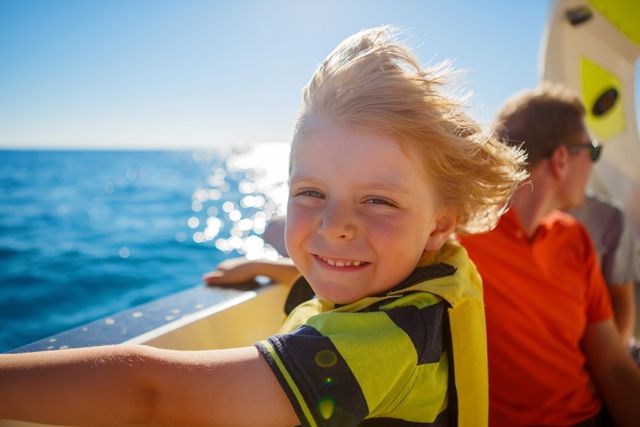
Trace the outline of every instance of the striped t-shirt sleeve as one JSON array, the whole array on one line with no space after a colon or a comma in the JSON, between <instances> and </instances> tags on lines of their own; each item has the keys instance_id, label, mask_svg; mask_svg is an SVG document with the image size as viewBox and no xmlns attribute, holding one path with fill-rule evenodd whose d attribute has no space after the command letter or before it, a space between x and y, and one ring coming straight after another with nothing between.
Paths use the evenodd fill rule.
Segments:
<instances>
[{"instance_id":1,"label":"striped t-shirt sleeve","mask_svg":"<svg viewBox=\"0 0 640 427\"><path fill-rule=\"evenodd\" d=\"M399 307L393 310L358 313L327 313L313 317L308 323L291 333L272 336L256 345L280 382L304 426L356 426L369 418L386 419L394 425L402 425L402 418L417 421L435 421L446 408L446 372L447 362L441 363L443 359L441 319L444 313L444 304L425 308ZM413 422L409 425L435 425L429 423ZM436 384L425 384L432 379Z\"/></svg>"}]
</instances>

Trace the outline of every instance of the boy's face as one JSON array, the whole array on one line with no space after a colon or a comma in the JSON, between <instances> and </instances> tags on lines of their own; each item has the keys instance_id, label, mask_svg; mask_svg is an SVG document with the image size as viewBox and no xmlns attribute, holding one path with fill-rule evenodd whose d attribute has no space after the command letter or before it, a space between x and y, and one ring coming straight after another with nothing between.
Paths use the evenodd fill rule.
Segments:
<instances>
[{"instance_id":1,"label":"boy's face","mask_svg":"<svg viewBox=\"0 0 640 427\"><path fill-rule=\"evenodd\" d=\"M329 120L316 117L307 122L297 137L292 150L286 233L287 250L297 267L320 297L336 303L348 303L392 288L412 272L425 249L436 250L443 242L434 237L438 229L436 196L431 184L425 177L420 162L406 154L395 139L383 133L353 129L337 125Z\"/></svg>"}]
</instances>

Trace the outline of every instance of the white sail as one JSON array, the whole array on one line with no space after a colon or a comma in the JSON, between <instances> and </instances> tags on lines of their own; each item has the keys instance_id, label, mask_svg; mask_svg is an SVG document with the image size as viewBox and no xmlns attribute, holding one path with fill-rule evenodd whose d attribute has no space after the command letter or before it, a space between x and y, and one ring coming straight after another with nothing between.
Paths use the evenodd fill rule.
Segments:
<instances>
[{"instance_id":1,"label":"white sail","mask_svg":"<svg viewBox=\"0 0 640 427\"><path fill-rule=\"evenodd\" d=\"M636 70L640 49L640 2L629 0L557 0L551 8L541 54L541 80L563 83L579 93L587 109L587 124L591 132L604 147L602 159L595 165L590 184L593 190L607 196L624 209L634 226L636 236L640 236L640 141L638 136L637 113L635 98Z\"/></svg>"}]
</instances>

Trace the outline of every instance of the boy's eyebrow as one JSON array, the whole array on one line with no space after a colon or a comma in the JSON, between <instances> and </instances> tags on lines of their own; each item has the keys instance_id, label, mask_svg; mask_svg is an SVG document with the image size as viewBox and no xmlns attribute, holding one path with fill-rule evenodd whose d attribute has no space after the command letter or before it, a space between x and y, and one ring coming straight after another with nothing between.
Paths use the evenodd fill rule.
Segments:
<instances>
[{"instance_id":1,"label":"boy's eyebrow","mask_svg":"<svg viewBox=\"0 0 640 427\"><path fill-rule=\"evenodd\" d=\"M308 181L320 181L312 177L313 176L297 173L290 176L289 181L299 180Z\"/></svg>"},{"instance_id":2,"label":"boy's eyebrow","mask_svg":"<svg viewBox=\"0 0 640 427\"><path fill-rule=\"evenodd\" d=\"M410 191L404 186L393 181L393 179L380 179L373 181L366 181L357 183L356 186L358 187L375 190L382 190L395 193L410 194ZM297 181L305 181L320 184L321 180L308 175L301 174L297 174L290 177L290 183Z\"/></svg>"},{"instance_id":3,"label":"boy's eyebrow","mask_svg":"<svg viewBox=\"0 0 640 427\"><path fill-rule=\"evenodd\" d=\"M381 181L363 182L360 186L364 188L378 190L382 190L395 193L410 194L409 190L404 186L400 184L397 184L391 180L383 180Z\"/></svg>"}]
</instances>

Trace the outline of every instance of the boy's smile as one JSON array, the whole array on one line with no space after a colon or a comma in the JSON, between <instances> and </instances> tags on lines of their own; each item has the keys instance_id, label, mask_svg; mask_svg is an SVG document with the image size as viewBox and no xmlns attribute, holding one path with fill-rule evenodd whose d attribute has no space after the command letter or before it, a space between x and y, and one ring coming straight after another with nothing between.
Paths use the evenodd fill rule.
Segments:
<instances>
[{"instance_id":1,"label":"boy's smile","mask_svg":"<svg viewBox=\"0 0 640 427\"><path fill-rule=\"evenodd\" d=\"M435 193L419 161L401 148L397 141L385 133L355 129L336 124L325 118L314 117L309 120L297 136L292 148L286 236L287 249L297 267L320 297L336 303L347 303L390 289L411 273L425 250L438 250L431 235L437 233L437 202Z\"/></svg>"},{"instance_id":2,"label":"boy's smile","mask_svg":"<svg viewBox=\"0 0 640 427\"><path fill-rule=\"evenodd\" d=\"M323 262L328 264L331 266L335 266L340 268L355 267L361 267L359 266L365 267L364 266L369 263L365 261L353 260L335 259L326 257L321 255L312 254Z\"/></svg>"}]
</instances>

